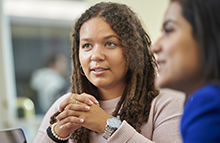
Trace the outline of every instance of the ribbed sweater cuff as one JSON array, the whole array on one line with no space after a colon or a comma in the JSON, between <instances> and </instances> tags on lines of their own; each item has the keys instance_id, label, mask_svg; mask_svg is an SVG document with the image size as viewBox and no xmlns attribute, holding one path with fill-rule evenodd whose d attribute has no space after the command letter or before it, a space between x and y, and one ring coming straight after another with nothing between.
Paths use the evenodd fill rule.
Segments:
<instances>
[{"instance_id":1,"label":"ribbed sweater cuff","mask_svg":"<svg viewBox=\"0 0 220 143\"><path fill-rule=\"evenodd\" d=\"M123 121L121 125L108 140L108 142L127 142L136 132L136 130L125 121Z\"/></svg>"}]
</instances>

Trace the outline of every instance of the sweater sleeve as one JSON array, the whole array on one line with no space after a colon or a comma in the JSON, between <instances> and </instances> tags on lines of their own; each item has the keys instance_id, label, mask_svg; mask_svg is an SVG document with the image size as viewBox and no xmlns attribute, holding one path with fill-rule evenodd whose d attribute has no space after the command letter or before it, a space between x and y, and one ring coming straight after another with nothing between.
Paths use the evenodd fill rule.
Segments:
<instances>
[{"instance_id":1,"label":"sweater sleeve","mask_svg":"<svg viewBox=\"0 0 220 143\"><path fill-rule=\"evenodd\" d=\"M136 130L125 121L123 121L120 127L121 128L118 128L114 134L109 138L108 142L111 143L154 143L148 139L141 134L136 131Z\"/></svg>"},{"instance_id":2,"label":"sweater sleeve","mask_svg":"<svg viewBox=\"0 0 220 143\"><path fill-rule=\"evenodd\" d=\"M152 104L149 116L148 122L142 126L141 131L141 133L139 133L130 125L125 121L123 121L121 126L117 129L115 133L109 138L108 142L115 143L121 142L134 143L182 143L179 130L179 125L180 117L182 114L183 106L185 99L185 97L183 93L171 90L166 89L162 89L160 94L156 97L152 103Z\"/></svg>"},{"instance_id":3,"label":"sweater sleeve","mask_svg":"<svg viewBox=\"0 0 220 143\"><path fill-rule=\"evenodd\" d=\"M46 130L50 125L50 118L53 114L59 110L59 106L64 99L69 95L69 94L70 93L66 94L59 98L51 107L47 112L44 117L43 121L42 121L37 133L37 134L33 142L34 143L55 143L47 134Z\"/></svg>"}]
</instances>

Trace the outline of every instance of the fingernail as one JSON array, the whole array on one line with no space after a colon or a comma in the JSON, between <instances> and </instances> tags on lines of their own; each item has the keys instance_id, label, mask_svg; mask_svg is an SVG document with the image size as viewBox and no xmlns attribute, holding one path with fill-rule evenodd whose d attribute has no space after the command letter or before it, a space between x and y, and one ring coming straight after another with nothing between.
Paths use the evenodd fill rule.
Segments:
<instances>
[{"instance_id":1,"label":"fingernail","mask_svg":"<svg viewBox=\"0 0 220 143\"><path fill-rule=\"evenodd\" d=\"M84 119L80 119L81 124L83 121L84 123Z\"/></svg>"},{"instance_id":2,"label":"fingernail","mask_svg":"<svg viewBox=\"0 0 220 143\"><path fill-rule=\"evenodd\" d=\"M89 104L93 105L92 104L94 103L90 100L89 99Z\"/></svg>"},{"instance_id":3,"label":"fingernail","mask_svg":"<svg viewBox=\"0 0 220 143\"><path fill-rule=\"evenodd\" d=\"M90 108L90 106L85 106L85 109L89 110Z\"/></svg>"},{"instance_id":4,"label":"fingernail","mask_svg":"<svg viewBox=\"0 0 220 143\"><path fill-rule=\"evenodd\" d=\"M72 97L70 97L70 99L75 99Z\"/></svg>"},{"instance_id":5,"label":"fingernail","mask_svg":"<svg viewBox=\"0 0 220 143\"><path fill-rule=\"evenodd\" d=\"M99 103L96 99L95 102L96 104L100 104Z\"/></svg>"},{"instance_id":6,"label":"fingernail","mask_svg":"<svg viewBox=\"0 0 220 143\"><path fill-rule=\"evenodd\" d=\"M63 129L64 127L64 125L60 126L60 129Z\"/></svg>"}]
</instances>

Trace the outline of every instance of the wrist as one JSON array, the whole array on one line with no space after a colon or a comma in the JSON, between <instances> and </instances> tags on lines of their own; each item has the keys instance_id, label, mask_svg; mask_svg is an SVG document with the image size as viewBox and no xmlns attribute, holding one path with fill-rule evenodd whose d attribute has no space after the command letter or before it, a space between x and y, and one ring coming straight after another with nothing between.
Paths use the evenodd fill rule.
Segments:
<instances>
[{"instance_id":1,"label":"wrist","mask_svg":"<svg viewBox=\"0 0 220 143\"><path fill-rule=\"evenodd\" d=\"M106 115L102 128L103 126L102 131L101 133L105 133L106 128L107 124L107 120L111 117L114 117L111 115L108 116L107 117Z\"/></svg>"},{"instance_id":2,"label":"wrist","mask_svg":"<svg viewBox=\"0 0 220 143\"><path fill-rule=\"evenodd\" d=\"M69 136L70 134L69 133L65 131L65 128L64 130L61 128L60 127L57 123L55 123L51 125L51 127L55 133L57 135L62 138L65 138ZM53 125L53 129L52 127Z\"/></svg>"},{"instance_id":3,"label":"wrist","mask_svg":"<svg viewBox=\"0 0 220 143\"><path fill-rule=\"evenodd\" d=\"M121 120L115 117L111 117L107 119L107 123L105 129L104 136L102 136L106 139L109 139L107 138L111 137L112 134L119 128L121 124Z\"/></svg>"},{"instance_id":4,"label":"wrist","mask_svg":"<svg viewBox=\"0 0 220 143\"><path fill-rule=\"evenodd\" d=\"M47 128L47 133L50 138L54 141L58 143L67 143L68 139L70 138L71 134L67 137L63 138L58 135L54 130L54 126L55 127L57 123L55 123L53 124Z\"/></svg>"}]
</instances>

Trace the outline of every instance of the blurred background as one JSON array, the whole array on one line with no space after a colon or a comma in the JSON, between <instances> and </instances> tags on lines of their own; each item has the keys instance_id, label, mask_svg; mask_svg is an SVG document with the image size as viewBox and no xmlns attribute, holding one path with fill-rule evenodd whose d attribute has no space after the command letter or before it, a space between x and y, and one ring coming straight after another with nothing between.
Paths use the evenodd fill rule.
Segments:
<instances>
[{"instance_id":1,"label":"blurred background","mask_svg":"<svg viewBox=\"0 0 220 143\"><path fill-rule=\"evenodd\" d=\"M70 91L71 60L70 39L70 33L75 21L85 9L94 4L105 0L0 0L0 118L0 131L6 129L19 127L23 129L29 143L32 142L37 132L37 130L43 118L45 113L55 100L64 94ZM160 31L163 17L165 10L168 5L168 0L107 0L109 1L123 3L131 7L138 15L142 21L145 28L151 36L153 43L160 35Z\"/></svg>"}]
</instances>

